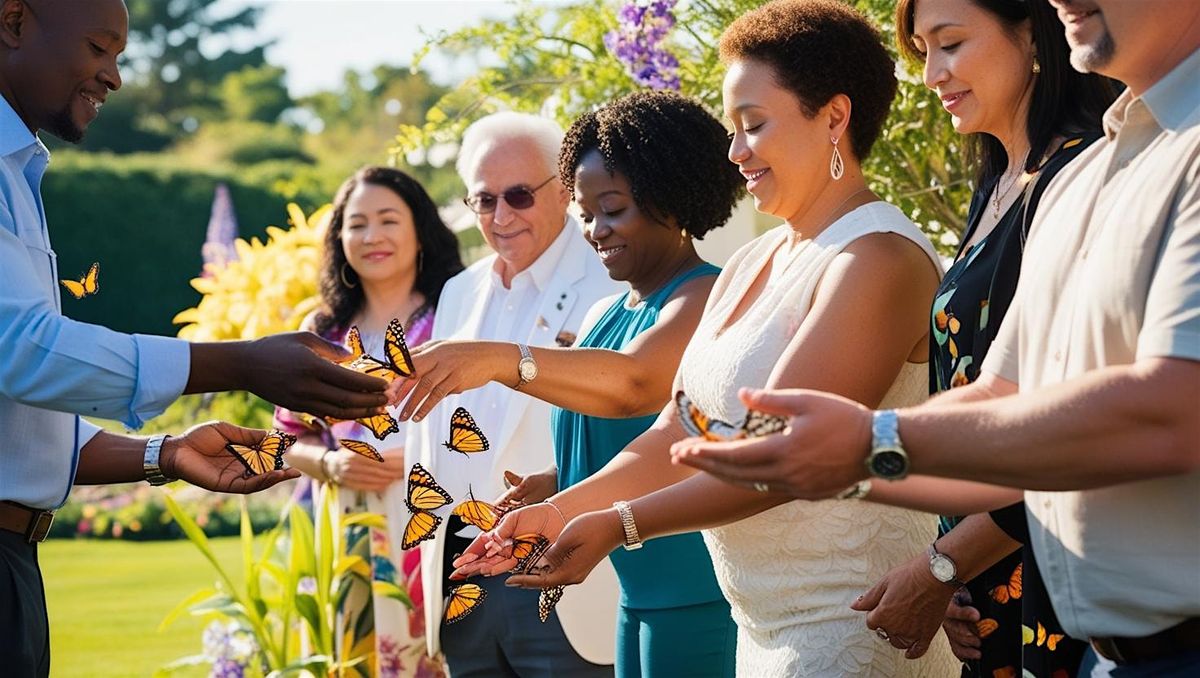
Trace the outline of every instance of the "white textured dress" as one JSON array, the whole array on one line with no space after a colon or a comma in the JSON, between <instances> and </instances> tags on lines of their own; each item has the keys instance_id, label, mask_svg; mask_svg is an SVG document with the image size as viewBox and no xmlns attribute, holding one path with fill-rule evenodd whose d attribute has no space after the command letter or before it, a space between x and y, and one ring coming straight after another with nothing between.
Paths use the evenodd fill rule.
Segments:
<instances>
[{"instance_id":1,"label":"white textured dress","mask_svg":"<svg viewBox=\"0 0 1200 678\"><path fill-rule=\"evenodd\" d=\"M737 674L744 677L841 676L958 676L959 668L941 632L924 658L912 661L865 627L864 614L849 609L849 605L892 568L925 549L936 536L936 517L927 514L852 500L793 501L729 525L703 532L721 585L739 628ZM736 394L739 387L764 387L784 350L809 310L814 292L831 260L856 238L879 232L895 232L922 246L940 272L940 261L925 236L898 210L885 202L873 202L851 211L805 245L783 269L775 271L759 297L732 325L721 330L762 269L792 231L783 224L740 249L726 266L732 278L701 321L683 357L679 373L686 393L705 413L726 421L739 422L746 413ZM882 402L883 408L913 405L926 399L928 392L927 364L906 363Z\"/></svg>"}]
</instances>

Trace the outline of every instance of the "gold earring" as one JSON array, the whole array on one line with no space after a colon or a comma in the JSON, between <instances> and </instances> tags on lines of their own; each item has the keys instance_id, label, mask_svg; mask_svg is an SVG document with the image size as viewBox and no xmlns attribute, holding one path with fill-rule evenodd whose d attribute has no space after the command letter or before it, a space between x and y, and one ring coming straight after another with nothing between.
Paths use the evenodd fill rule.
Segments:
<instances>
[{"instance_id":1,"label":"gold earring","mask_svg":"<svg viewBox=\"0 0 1200 678\"><path fill-rule=\"evenodd\" d=\"M1032 74L1040 74L1041 70L1041 67L1035 52L1033 56L1032 67Z\"/></svg>"},{"instance_id":2,"label":"gold earring","mask_svg":"<svg viewBox=\"0 0 1200 678\"><path fill-rule=\"evenodd\" d=\"M838 148L838 139L831 138L834 147L830 163L830 175L835 181L841 179L844 173L844 162L842 157Z\"/></svg>"},{"instance_id":3,"label":"gold earring","mask_svg":"<svg viewBox=\"0 0 1200 678\"><path fill-rule=\"evenodd\" d=\"M341 280L346 287L351 288L357 287L357 282L352 283L348 280L346 272L348 267L348 263L344 262L340 270L340 276Z\"/></svg>"}]
</instances>

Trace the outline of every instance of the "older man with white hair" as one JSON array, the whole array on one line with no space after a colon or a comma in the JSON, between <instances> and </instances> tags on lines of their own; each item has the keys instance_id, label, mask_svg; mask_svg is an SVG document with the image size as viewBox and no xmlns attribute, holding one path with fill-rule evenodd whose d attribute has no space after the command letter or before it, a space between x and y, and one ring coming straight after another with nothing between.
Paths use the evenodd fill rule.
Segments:
<instances>
[{"instance_id":1,"label":"older man with white hair","mask_svg":"<svg viewBox=\"0 0 1200 678\"><path fill-rule=\"evenodd\" d=\"M524 477L554 463L548 404L519 392L519 387L537 378L537 368L527 346L572 345L590 306L618 290L567 209L571 198L555 173L563 132L554 122L537 116L507 112L484 117L466 130L456 167L467 188L466 204L478 214L480 231L494 252L447 282L440 299L431 339L486 339L512 342L512 389L496 383L443 400L409 429L406 447L407 464L419 462L458 502L472 496L490 501L504 492L503 475L506 469ZM486 601L454 625L441 625L451 561L479 531L451 515L421 547L428 651L433 655L443 650L454 678L469 676L612 676L617 588L611 567L592 575L586 585L570 589L545 624L538 620L538 592L504 587L504 575L476 580L488 593ZM489 451L467 455L445 450L451 414L459 406L469 411L490 443Z\"/></svg>"}]
</instances>

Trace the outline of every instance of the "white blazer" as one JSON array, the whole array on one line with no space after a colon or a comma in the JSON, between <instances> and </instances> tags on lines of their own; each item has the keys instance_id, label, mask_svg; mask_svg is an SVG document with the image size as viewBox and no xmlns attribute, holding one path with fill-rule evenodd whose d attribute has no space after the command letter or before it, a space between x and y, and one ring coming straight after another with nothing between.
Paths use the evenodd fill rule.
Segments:
<instances>
[{"instance_id":1,"label":"white blazer","mask_svg":"<svg viewBox=\"0 0 1200 678\"><path fill-rule=\"evenodd\" d=\"M552 278L539 299L538 322L529 328L525 343L532 346L554 347L560 334L578 335L586 314L595 302L618 291L621 287L611 279L573 218L564 227L573 232ZM497 404L504 413L505 424L498 434L488 431L492 459L491 488L473 487L475 497L490 501L503 491L502 473L506 468L522 475L541 470L555 462L549 404L508 388ZM567 639L578 654L589 662L605 665L614 663L616 615L619 595L615 572L606 557L581 585L568 587L556 609ZM479 335L491 274L497 257L494 253L447 281L438 303L432 334L432 339L488 339ZM439 476L438 460L451 452L442 447L451 413L458 405L458 396L451 395L436 406L423 421L409 424L405 444L406 467L419 462L455 497L466 496L467 486L456 478ZM443 521L432 539L420 544L427 647L430 656L438 654L443 611L443 555L447 523ZM539 623L535 618L525 623Z\"/></svg>"}]
</instances>

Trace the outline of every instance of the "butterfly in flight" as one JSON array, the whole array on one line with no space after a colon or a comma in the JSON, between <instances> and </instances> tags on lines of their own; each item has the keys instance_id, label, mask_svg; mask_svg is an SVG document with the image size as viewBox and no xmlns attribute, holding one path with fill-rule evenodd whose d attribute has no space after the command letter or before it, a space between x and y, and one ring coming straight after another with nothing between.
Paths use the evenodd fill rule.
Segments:
<instances>
[{"instance_id":1,"label":"butterfly in flight","mask_svg":"<svg viewBox=\"0 0 1200 678\"><path fill-rule=\"evenodd\" d=\"M86 296L92 295L97 293L99 289L98 279L99 263L95 262L91 266L87 273L81 277L78 281L69 279L63 279L59 281L75 299L81 299Z\"/></svg>"},{"instance_id":2,"label":"butterfly in flight","mask_svg":"<svg viewBox=\"0 0 1200 678\"><path fill-rule=\"evenodd\" d=\"M432 538L442 518L431 512L450 503L452 498L419 463L415 463L409 471L405 502L412 515L405 528L402 540L401 549L407 550L428 539Z\"/></svg>"},{"instance_id":3,"label":"butterfly in flight","mask_svg":"<svg viewBox=\"0 0 1200 678\"><path fill-rule=\"evenodd\" d=\"M365 442L352 439L338 439L339 446L366 458L382 463L384 460L383 456L371 445Z\"/></svg>"},{"instance_id":4,"label":"butterfly in flight","mask_svg":"<svg viewBox=\"0 0 1200 678\"><path fill-rule=\"evenodd\" d=\"M244 476L249 477L258 475L283 468L283 453L297 441L296 437L278 430L270 430L265 437L255 445L249 446L232 443L227 443L226 448L246 469Z\"/></svg>"},{"instance_id":5,"label":"butterfly in flight","mask_svg":"<svg viewBox=\"0 0 1200 678\"><path fill-rule=\"evenodd\" d=\"M503 512L493 505L489 503L475 499L469 488L469 499L461 503L453 509L452 514L460 517L463 521L484 531L493 529Z\"/></svg>"},{"instance_id":6,"label":"butterfly in flight","mask_svg":"<svg viewBox=\"0 0 1200 678\"><path fill-rule=\"evenodd\" d=\"M476 609L486 599L486 590L477 584L469 583L457 586L450 590L445 613L445 624L452 624L464 618Z\"/></svg>"},{"instance_id":7,"label":"butterfly in flight","mask_svg":"<svg viewBox=\"0 0 1200 678\"><path fill-rule=\"evenodd\" d=\"M392 319L387 326L384 337L384 355L382 360L365 353L358 327L351 327L347 334L346 343L352 355L346 359L348 367L357 371L391 381L398 378L411 378L415 373L412 358L406 343L402 326L397 319Z\"/></svg>"},{"instance_id":8,"label":"butterfly in flight","mask_svg":"<svg viewBox=\"0 0 1200 678\"><path fill-rule=\"evenodd\" d=\"M459 407L453 412L450 423L450 438L442 444L447 449L467 455L486 451L490 448L488 441L470 414L465 408Z\"/></svg>"},{"instance_id":9,"label":"butterfly in flight","mask_svg":"<svg viewBox=\"0 0 1200 678\"><path fill-rule=\"evenodd\" d=\"M690 437L701 437L711 441L724 441L765 436L782 431L788 424L787 418L752 410L748 411L747 416L739 426L709 417L687 397L683 390L676 393L675 400L681 424Z\"/></svg>"}]
</instances>

